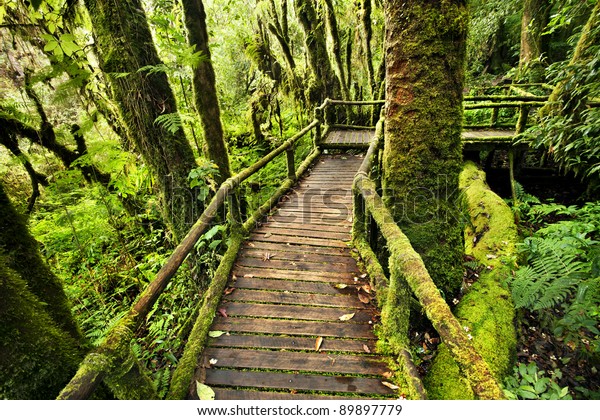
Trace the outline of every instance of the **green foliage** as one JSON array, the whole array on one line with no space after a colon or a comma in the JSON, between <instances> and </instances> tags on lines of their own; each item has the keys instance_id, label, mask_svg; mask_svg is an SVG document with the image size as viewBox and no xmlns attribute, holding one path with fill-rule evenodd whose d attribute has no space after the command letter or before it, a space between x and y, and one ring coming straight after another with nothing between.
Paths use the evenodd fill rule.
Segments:
<instances>
[{"instance_id":1,"label":"green foliage","mask_svg":"<svg viewBox=\"0 0 600 420\"><path fill-rule=\"evenodd\" d=\"M579 209L573 206L567 207L561 205L547 204L534 205L525 216L530 215L539 223L542 217L555 217L559 215L567 220L555 221L540 228L520 244L520 250L524 256L525 264L515 272L509 280L513 298L516 307L534 312L540 319L543 325L552 330L557 338L579 349L584 353L597 356L600 349L600 332L597 327L600 321L600 246L597 240L600 229L600 203L589 203Z\"/></svg>"},{"instance_id":2,"label":"green foliage","mask_svg":"<svg viewBox=\"0 0 600 420\"><path fill-rule=\"evenodd\" d=\"M571 400L568 387L561 388L556 381L561 379L562 375L558 369L552 372L549 378L544 370L539 371L537 366L533 363L526 365L521 363L514 367L514 375L506 378L504 391L507 398L513 400Z\"/></svg>"}]
</instances>

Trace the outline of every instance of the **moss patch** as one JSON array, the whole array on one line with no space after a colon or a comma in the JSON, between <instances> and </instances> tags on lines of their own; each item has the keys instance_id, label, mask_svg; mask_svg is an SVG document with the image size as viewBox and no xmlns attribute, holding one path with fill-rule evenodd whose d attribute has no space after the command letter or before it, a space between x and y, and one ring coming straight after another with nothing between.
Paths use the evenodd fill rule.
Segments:
<instances>
[{"instance_id":1,"label":"moss patch","mask_svg":"<svg viewBox=\"0 0 600 420\"><path fill-rule=\"evenodd\" d=\"M460 186L472 223L465 231L466 252L474 257L488 268L463 299L455 311L458 319L472 337L474 346L488 364L493 375L500 381L508 372L514 361L516 344L516 335L513 323L515 315L510 293L504 285L504 280L510 273L510 269L515 253L515 244L517 240L517 232L512 212L499 196L490 190L485 181L485 173L477 168L475 164L468 162L460 176ZM425 380L425 385L431 398L442 399L473 399L473 392L468 382L460 372L445 346L441 345L437 356Z\"/></svg>"}]
</instances>

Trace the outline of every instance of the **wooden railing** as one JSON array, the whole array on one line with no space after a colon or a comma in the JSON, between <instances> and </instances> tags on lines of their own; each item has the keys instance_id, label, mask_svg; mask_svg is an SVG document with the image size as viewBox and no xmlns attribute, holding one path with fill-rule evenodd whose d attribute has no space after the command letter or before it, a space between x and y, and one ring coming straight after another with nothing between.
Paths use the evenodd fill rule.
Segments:
<instances>
[{"instance_id":1,"label":"wooden railing","mask_svg":"<svg viewBox=\"0 0 600 420\"><path fill-rule=\"evenodd\" d=\"M131 350L130 345L136 331L148 315L162 293L201 237L215 221L220 210L228 204L232 234L230 244L206 292L196 321L183 354L174 373L169 394L169 398L183 398L191 381L198 357L203 347L195 343L204 343L208 329L216 311L216 307L243 239L255 225L277 202L320 154L319 142L322 136L323 112L329 105L326 101L315 114L320 115L304 128L251 166L225 181L220 187L203 213L171 255L125 316L109 331L100 345L87 354L75 375L61 392L58 399L88 399L100 383L106 382L116 397L124 399L156 397L151 382ZM242 222L232 203L237 190L242 183L283 153L286 153L287 177L278 190L246 220ZM295 145L303 137L314 130L314 142L310 153L296 170L295 166Z\"/></svg>"},{"instance_id":2,"label":"wooden railing","mask_svg":"<svg viewBox=\"0 0 600 420\"><path fill-rule=\"evenodd\" d=\"M379 292L378 300L384 303L382 310L382 325L380 338L397 354L399 363L403 370L412 394L424 398L426 394L420 379L416 374L408 349L408 318L413 294L459 366L469 381L475 395L481 399L504 399L503 392L491 373L487 364L475 349L467 334L453 314L433 282L420 256L412 247L408 239L395 222L391 213L378 193L377 179L371 179L370 175L378 170L380 150L383 137L383 120L381 120L374 138L370 145L364 161L355 178L353 190L354 203L353 232L354 244L359 251L371 278ZM388 262L389 280L372 248L371 237L378 241L382 236L385 241L385 245L389 254Z\"/></svg>"}]
</instances>

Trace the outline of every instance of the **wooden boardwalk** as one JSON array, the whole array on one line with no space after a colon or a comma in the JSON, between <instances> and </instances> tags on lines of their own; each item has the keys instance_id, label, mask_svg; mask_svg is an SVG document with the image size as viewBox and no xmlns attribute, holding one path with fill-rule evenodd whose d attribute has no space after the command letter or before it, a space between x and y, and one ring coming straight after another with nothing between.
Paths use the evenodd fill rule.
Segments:
<instances>
[{"instance_id":1,"label":"wooden boardwalk","mask_svg":"<svg viewBox=\"0 0 600 420\"><path fill-rule=\"evenodd\" d=\"M217 399L333 399L394 397L393 391L383 385L388 366L384 357L376 354L373 327L378 318L366 276L360 272L350 252L352 205L351 184L362 159L353 155L321 157L309 175L301 180L276 212L250 235L238 256L231 279L211 329L213 335L204 354L197 378L214 389Z\"/></svg>"},{"instance_id":2,"label":"wooden boardwalk","mask_svg":"<svg viewBox=\"0 0 600 420\"><path fill-rule=\"evenodd\" d=\"M512 144L511 140L515 135L514 130L490 129L466 129L462 132L463 146L465 150L478 150L485 146L492 146L500 148L509 148ZM351 148L355 149L368 148L371 139L375 132L374 130L332 130L322 144L324 148L339 148L346 149Z\"/></svg>"}]
</instances>

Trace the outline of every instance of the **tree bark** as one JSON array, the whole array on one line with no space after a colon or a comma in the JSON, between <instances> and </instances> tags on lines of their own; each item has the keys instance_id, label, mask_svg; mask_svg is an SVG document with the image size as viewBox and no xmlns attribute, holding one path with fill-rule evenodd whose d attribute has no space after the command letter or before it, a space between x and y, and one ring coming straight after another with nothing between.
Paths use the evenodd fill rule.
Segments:
<instances>
[{"instance_id":1,"label":"tree bark","mask_svg":"<svg viewBox=\"0 0 600 420\"><path fill-rule=\"evenodd\" d=\"M312 74L312 79L308 86L307 93L308 102L313 106L319 106L327 97L334 98L335 94L335 76L332 70L331 65L327 51L324 26L321 18L317 13L314 0L294 0L294 4L297 16L305 35L304 39L307 53L309 66Z\"/></svg>"},{"instance_id":2,"label":"tree bark","mask_svg":"<svg viewBox=\"0 0 600 420\"><path fill-rule=\"evenodd\" d=\"M201 52L202 58L194 70L193 81L196 107L201 119L206 147L205 154L218 166L219 174L216 180L218 185L231 176L228 154L224 138L216 87L215 73L212 65L210 53L205 10L201 0L182 0L185 18L185 24L188 31L188 43L195 48L195 52Z\"/></svg>"},{"instance_id":3,"label":"tree bark","mask_svg":"<svg viewBox=\"0 0 600 420\"><path fill-rule=\"evenodd\" d=\"M361 25L360 25L362 36L364 42L365 58L367 69L370 91L371 95L371 99L376 99L376 91L377 89L375 79L375 75L372 55L371 46L372 33L371 18L372 7L371 0L358 0L357 3L359 16Z\"/></svg>"},{"instance_id":4,"label":"tree bark","mask_svg":"<svg viewBox=\"0 0 600 420\"><path fill-rule=\"evenodd\" d=\"M59 280L54 276L41 258L35 241L28 231L22 218L13 207L0 184L0 320L0 399L53 399L74 373L82 356L78 345L81 335L71 314L69 305Z\"/></svg>"},{"instance_id":5,"label":"tree bark","mask_svg":"<svg viewBox=\"0 0 600 420\"><path fill-rule=\"evenodd\" d=\"M350 100L349 89L346 80L344 69L342 62L341 52L342 50L335 12L332 0L324 0L325 6L325 11L327 23L327 26L331 40L331 51L334 60L336 76L337 76L343 100Z\"/></svg>"},{"instance_id":6,"label":"tree bark","mask_svg":"<svg viewBox=\"0 0 600 420\"><path fill-rule=\"evenodd\" d=\"M552 6L549 0L525 0L524 2L522 19L521 24L521 37L519 67L519 74L521 78L528 76L530 82L537 83L544 81L544 65L541 58L546 50L543 40L543 32L548 22L550 11Z\"/></svg>"},{"instance_id":7,"label":"tree bark","mask_svg":"<svg viewBox=\"0 0 600 420\"><path fill-rule=\"evenodd\" d=\"M101 69L108 77L114 98L117 103L125 125L134 145L154 174L154 180L159 191L163 216L176 240L182 238L201 212L200 203L188 186L188 174L196 166L193 152L182 130L173 133L154 122L160 115L177 113L176 102L165 73L161 71L150 71L161 65L140 0L123 0L116 8L114 3L107 0L84 0L93 26L96 51Z\"/></svg>"},{"instance_id":8,"label":"tree bark","mask_svg":"<svg viewBox=\"0 0 600 420\"><path fill-rule=\"evenodd\" d=\"M424 2L415 0L388 0L385 5L386 41L385 49L386 71L386 109L385 142L383 158L383 178L384 198L398 224L408 237L416 251L420 253L435 283L449 300L458 290L462 281L462 227L453 196L457 190L462 158L461 151L462 97L466 40L468 24L466 0L440 0Z\"/></svg>"}]
</instances>

